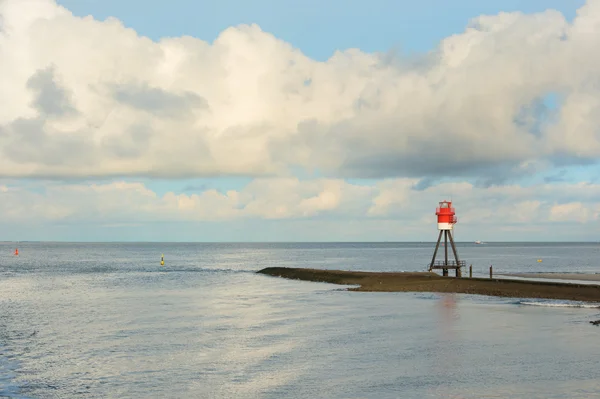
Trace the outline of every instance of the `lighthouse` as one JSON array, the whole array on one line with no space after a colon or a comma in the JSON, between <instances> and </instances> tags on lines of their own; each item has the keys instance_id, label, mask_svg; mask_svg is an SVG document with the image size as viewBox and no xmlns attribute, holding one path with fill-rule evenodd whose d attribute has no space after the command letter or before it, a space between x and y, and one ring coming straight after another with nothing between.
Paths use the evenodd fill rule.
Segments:
<instances>
[{"instance_id":1,"label":"lighthouse","mask_svg":"<svg viewBox=\"0 0 600 399\"><path fill-rule=\"evenodd\" d=\"M443 276L448 276L448 269L454 269L456 273L456 277L461 277L461 267L465 266L465 262L459 260L458 253L454 241L452 233L454 225L458 222L451 201L441 201L436 211L437 218L437 222L439 233L432 260L429 266L429 271L436 269L442 269ZM444 249L445 253L444 260L436 262L436 257L443 234L444 238ZM448 251L448 238L450 241L451 247L455 258L453 261L449 260Z\"/></svg>"}]
</instances>

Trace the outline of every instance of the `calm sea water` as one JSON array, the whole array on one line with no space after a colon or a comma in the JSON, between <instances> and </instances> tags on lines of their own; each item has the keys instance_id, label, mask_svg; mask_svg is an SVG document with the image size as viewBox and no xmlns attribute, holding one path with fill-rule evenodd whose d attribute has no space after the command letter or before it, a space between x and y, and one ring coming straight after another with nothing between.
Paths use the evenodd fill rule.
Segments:
<instances>
[{"instance_id":1,"label":"calm sea water","mask_svg":"<svg viewBox=\"0 0 600 399\"><path fill-rule=\"evenodd\" d=\"M334 285L286 280L259 275L253 272L267 266L283 266L386 271L425 270L433 251L433 243L337 244L124 244L18 243L20 256L13 256L15 243L1 243L0 248L0 397L19 398L585 398L600 397L600 328L588 323L600 317L600 309L557 301L527 301L474 296L419 293L354 293ZM458 244L459 254L483 276L491 263L498 273L519 271L600 272L599 244ZM166 265L161 267L159 261L164 252Z\"/></svg>"}]
</instances>

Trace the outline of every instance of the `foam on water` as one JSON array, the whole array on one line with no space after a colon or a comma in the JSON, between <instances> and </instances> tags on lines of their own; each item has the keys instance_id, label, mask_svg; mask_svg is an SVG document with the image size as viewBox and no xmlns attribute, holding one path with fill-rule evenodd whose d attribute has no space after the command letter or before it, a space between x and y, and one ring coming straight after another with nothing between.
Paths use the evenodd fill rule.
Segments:
<instances>
[{"instance_id":1,"label":"foam on water","mask_svg":"<svg viewBox=\"0 0 600 399\"><path fill-rule=\"evenodd\" d=\"M600 309L600 303L591 303L571 301L558 301L550 300L546 301L540 300L536 301L526 300L522 300L517 303L521 305L532 306L548 307L567 308L575 308L596 309Z\"/></svg>"}]
</instances>

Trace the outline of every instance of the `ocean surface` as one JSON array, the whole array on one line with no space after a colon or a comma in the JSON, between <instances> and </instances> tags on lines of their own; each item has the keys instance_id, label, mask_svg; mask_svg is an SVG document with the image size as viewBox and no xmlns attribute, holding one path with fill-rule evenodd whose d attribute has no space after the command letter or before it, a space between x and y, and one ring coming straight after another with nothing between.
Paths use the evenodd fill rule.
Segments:
<instances>
[{"instance_id":1,"label":"ocean surface","mask_svg":"<svg viewBox=\"0 0 600 399\"><path fill-rule=\"evenodd\" d=\"M379 293L347 292L343 286L287 280L254 273L264 267L280 266L375 271L424 271L431 258L435 243L196 244L154 243L20 243L0 243L0 397L7 398L585 398L600 397L600 329L588 322L600 318L600 305L556 301L424 293ZM458 243L459 255L474 267L474 275L487 275L490 265L498 272L600 272L600 243ZM159 264L164 253L165 267ZM20 255L12 255L17 245Z\"/></svg>"}]
</instances>

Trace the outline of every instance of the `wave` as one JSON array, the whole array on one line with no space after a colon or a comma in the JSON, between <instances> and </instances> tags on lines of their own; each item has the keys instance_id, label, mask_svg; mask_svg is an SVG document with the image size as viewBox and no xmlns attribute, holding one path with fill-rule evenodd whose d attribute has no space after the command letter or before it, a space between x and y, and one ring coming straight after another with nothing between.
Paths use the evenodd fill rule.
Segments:
<instances>
[{"instance_id":1,"label":"wave","mask_svg":"<svg viewBox=\"0 0 600 399\"><path fill-rule=\"evenodd\" d=\"M42 273L48 273L54 275L92 275L96 274L113 275L140 273L222 273L226 274L247 273L255 273L258 269L219 268L201 267L163 267L159 266L155 267L134 267L126 266L122 267L110 266L98 266L94 267L86 267L82 268L72 267L54 269L46 268L37 268L5 271L0 269L0 274L4 277L16 277L23 274Z\"/></svg>"},{"instance_id":2,"label":"wave","mask_svg":"<svg viewBox=\"0 0 600 399\"><path fill-rule=\"evenodd\" d=\"M554 274L570 274L577 275L575 274L590 275L596 275L600 274L600 273L596 272L586 271L527 271L525 272L511 272L510 274L514 275L525 274L543 274L541 275L549 274L547 275Z\"/></svg>"},{"instance_id":3,"label":"wave","mask_svg":"<svg viewBox=\"0 0 600 399\"><path fill-rule=\"evenodd\" d=\"M567 302L545 301L520 301L516 302L520 305L531 306L551 307L570 308L577 308L596 309L600 309L600 303L573 302Z\"/></svg>"},{"instance_id":4,"label":"wave","mask_svg":"<svg viewBox=\"0 0 600 399\"><path fill-rule=\"evenodd\" d=\"M144 269L139 271L144 272L165 272L165 273L169 272L190 273L255 273L257 270L247 269L238 269L216 268L191 268L175 269L165 268L163 269Z\"/></svg>"}]
</instances>

